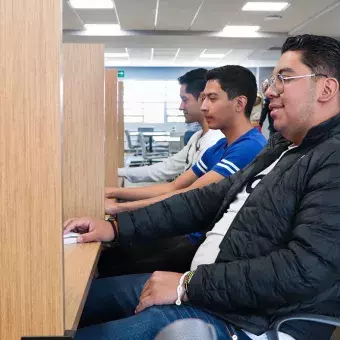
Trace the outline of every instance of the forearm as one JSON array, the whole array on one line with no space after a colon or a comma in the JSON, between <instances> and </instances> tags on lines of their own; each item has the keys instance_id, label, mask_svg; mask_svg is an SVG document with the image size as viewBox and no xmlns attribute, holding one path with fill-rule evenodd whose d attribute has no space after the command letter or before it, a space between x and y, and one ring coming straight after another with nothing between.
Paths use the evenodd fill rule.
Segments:
<instances>
[{"instance_id":1,"label":"forearm","mask_svg":"<svg viewBox=\"0 0 340 340\"><path fill-rule=\"evenodd\" d=\"M106 197L111 198L117 198L123 200L131 201L135 201L147 199L159 196L173 190L171 183L163 183L165 184L160 184L149 186L144 187L122 188L113 188L107 189Z\"/></svg>"},{"instance_id":2,"label":"forearm","mask_svg":"<svg viewBox=\"0 0 340 340\"><path fill-rule=\"evenodd\" d=\"M187 188L171 192L158 196L147 199L146 199L130 202L119 203L116 207L118 206L118 208L115 208L116 212L119 213L123 212L134 211L138 209L143 208L150 205L164 200L178 194L187 192L188 191L193 190L194 189L189 187L190 188Z\"/></svg>"},{"instance_id":3,"label":"forearm","mask_svg":"<svg viewBox=\"0 0 340 340\"><path fill-rule=\"evenodd\" d=\"M218 209L220 201L216 196L217 189L213 187L209 189L193 190L184 194L176 195L166 200L132 212L127 212L119 213L117 216L120 227L120 238L121 242L126 243L132 242L135 240L152 239L182 235L207 229Z\"/></svg>"}]
</instances>

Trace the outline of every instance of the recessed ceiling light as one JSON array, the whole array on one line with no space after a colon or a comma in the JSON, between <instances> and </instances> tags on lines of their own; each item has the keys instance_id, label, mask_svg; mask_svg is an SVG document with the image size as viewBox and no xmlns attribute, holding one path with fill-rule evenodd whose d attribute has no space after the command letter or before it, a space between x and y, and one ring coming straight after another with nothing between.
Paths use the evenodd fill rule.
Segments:
<instances>
[{"instance_id":1,"label":"recessed ceiling light","mask_svg":"<svg viewBox=\"0 0 340 340\"><path fill-rule=\"evenodd\" d=\"M222 32L224 36L225 35L235 37L245 37L254 35L254 33L258 31L260 27L261 26L240 26L242 25L236 26L228 25L226 26L225 26Z\"/></svg>"},{"instance_id":2,"label":"recessed ceiling light","mask_svg":"<svg viewBox=\"0 0 340 340\"><path fill-rule=\"evenodd\" d=\"M127 53L105 53L105 57L108 58L128 58L129 56L129 54Z\"/></svg>"},{"instance_id":3,"label":"recessed ceiling light","mask_svg":"<svg viewBox=\"0 0 340 340\"><path fill-rule=\"evenodd\" d=\"M119 24L85 24L84 27L86 30L86 34L93 35L109 35L122 34L122 32Z\"/></svg>"},{"instance_id":4,"label":"recessed ceiling light","mask_svg":"<svg viewBox=\"0 0 340 340\"><path fill-rule=\"evenodd\" d=\"M268 12L282 11L289 7L290 4L287 2L248 2L243 6L242 10L245 11L270 11Z\"/></svg>"},{"instance_id":5,"label":"recessed ceiling light","mask_svg":"<svg viewBox=\"0 0 340 340\"><path fill-rule=\"evenodd\" d=\"M200 56L200 58L211 59L222 59L225 55L226 54L218 53L207 53L203 52Z\"/></svg>"},{"instance_id":6,"label":"recessed ceiling light","mask_svg":"<svg viewBox=\"0 0 340 340\"><path fill-rule=\"evenodd\" d=\"M110 9L114 8L114 5L112 0L69 0L70 5L74 8L77 9Z\"/></svg>"}]
</instances>

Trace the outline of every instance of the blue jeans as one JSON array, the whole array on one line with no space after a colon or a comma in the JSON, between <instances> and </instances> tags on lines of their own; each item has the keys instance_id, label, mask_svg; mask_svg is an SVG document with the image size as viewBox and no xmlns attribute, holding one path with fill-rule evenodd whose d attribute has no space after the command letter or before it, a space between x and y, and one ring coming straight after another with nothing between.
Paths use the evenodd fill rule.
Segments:
<instances>
[{"instance_id":1,"label":"blue jeans","mask_svg":"<svg viewBox=\"0 0 340 340\"><path fill-rule=\"evenodd\" d=\"M80 323L80 327L85 327L78 330L76 335L75 340L128 340L141 339L145 340L152 339L166 326L176 320L188 318L197 318L214 325L219 339L231 339L227 334L226 325L224 321L200 309L186 305L177 306L171 305L154 306L147 309L136 315L134 313L135 309L138 304L140 295L144 285L149 278L151 274L136 274L131 275L107 278L94 281L90 290L89 294ZM250 338L241 331L237 331L239 340L247 340Z\"/></svg>"}]
</instances>

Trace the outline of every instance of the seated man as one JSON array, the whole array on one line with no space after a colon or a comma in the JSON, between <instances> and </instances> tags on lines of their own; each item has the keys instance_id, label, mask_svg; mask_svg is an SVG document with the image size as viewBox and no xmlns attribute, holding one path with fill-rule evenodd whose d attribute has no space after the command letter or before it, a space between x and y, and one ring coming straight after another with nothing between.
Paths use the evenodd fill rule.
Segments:
<instances>
[{"instance_id":1,"label":"seated man","mask_svg":"<svg viewBox=\"0 0 340 340\"><path fill-rule=\"evenodd\" d=\"M75 340L138 339L153 339L162 328L175 320L193 317L207 321L215 326L219 339L231 339L230 333L236 333L239 339L267 339L266 332L277 317L292 313L310 313L340 317L340 116L340 43L333 38L307 35L288 38L282 48L282 55L271 78L264 83L265 95L271 99L270 107L275 127L282 134L275 134L259 157L244 170L216 184L173 197L165 201L134 212L118 213L118 220L112 223L85 217L65 222L65 232L76 230L83 232L78 242L117 240L122 243L129 242L135 238L154 239L206 229L209 225L210 232L192 262L191 270L187 273L159 272L98 280L93 283L80 325L89 327L78 330ZM280 340L329 340L335 327L308 321L291 321L282 325Z\"/></svg>"},{"instance_id":2,"label":"seated man","mask_svg":"<svg viewBox=\"0 0 340 340\"><path fill-rule=\"evenodd\" d=\"M159 201L178 193L195 188L199 188L211 183L216 183L249 164L260 151L266 143L264 136L250 123L249 119L257 94L257 88L255 76L247 69L240 66L226 66L207 71L207 83L203 93L204 97L201 108L207 121L209 128L221 130L225 137L206 151L197 163L174 181L170 183L134 188L108 188L105 196L136 202L118 203L106 200L106 213L111 214L126 211L131 211Z\"/></svg>"},{"instance_id":3,"label":"seated man","mask_svg":"<svg viewBox=\"0 0 340 340\"><path fill-rule=\"evenodd\" d=\"M172 180L196 163L205 150L216 143L220 139L224 137L220 130L210 130L206 121L203 113L200 109L201 104L201 100L200 96L206 85L206 81L205 77L208 70L202 68L192 70L177 79L180 85L180 94L181 102L179 110L183 111L186 123L198 123L202 128L193 134L188 143L182 150L162 162L147 166L137 167L127 167L118 169L118 176L125 177L132 183L143 182L159 182L168 180Z\"/></svg>"}]
</instances>

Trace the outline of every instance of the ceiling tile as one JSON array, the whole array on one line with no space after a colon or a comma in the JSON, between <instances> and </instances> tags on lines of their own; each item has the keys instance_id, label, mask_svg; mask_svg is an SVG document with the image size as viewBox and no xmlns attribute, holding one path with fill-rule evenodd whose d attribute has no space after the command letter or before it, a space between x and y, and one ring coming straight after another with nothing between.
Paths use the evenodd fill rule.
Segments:
<instances>
[{"instance_id":1,"label":"ceiling tile","mask_svg":"<svg viewBox=\"0 0 340 340\"><path fill-rule=\"evenodd\" d=\"M158 30L189 30L191 23L195 16L197 11L202 3L202 0L160 0L159 7L158 16L158 20L156 28Z\"/></svg>"},{"instance_id":2,"label":"ceiling tile","mask_svg":"<svg viewBox=\"0 0 340 340\"><path fill-rule=\"evenodd\" d=\"M115 11L111 9L78 9L76 10L79 16L84 23L85 24L117 24L118 22Z\"/></svg>"},{"instance_id":3,"label":"ceiling tile","mask_svg":"<svg viewBox=\"0 0 340 340\"><path fill-rule=\"evenodd\" d=\"M79 30L83 29L83 23L82 21L77 14L75 10L71 7L70 6L67 0L63 0L63 29L66 30Z\"/></svg>"},{"instance_id":4,"label":"ceiling tile","mask_svg":"<svg viewBox=\"0 0 340 340\"><path fill-rule=\"evenodd\" d=\"M121 27L124 30L154 30L154 25L156 4L156 0L128 0L130 1L122 0L115 0L115 4L117 12Z\"/></svg>"},{"instance_id":5,"label":"ceiling tile","mask_svg":"<svg viewBox=\"0 0 340 340\"><path fill-rule=\"evenodd\" d=\"M235 19L237 12L241 10L242 3L237 0L229 0L225 1L215 0L204 1L204 2L190 30L199 31L221 31L231 20Z\"/></svg>"},{"instance_id":6,"label":"ceiling tile","mask_svg":"<svg viewBox=\"0 0 340 340\"><path fill-rule=\"evenodd\" d=\"M105 53L124 53L128 52L126 50L126 48L112 48L109 47L105 48Z\"/></svg>"}]
</instances>

